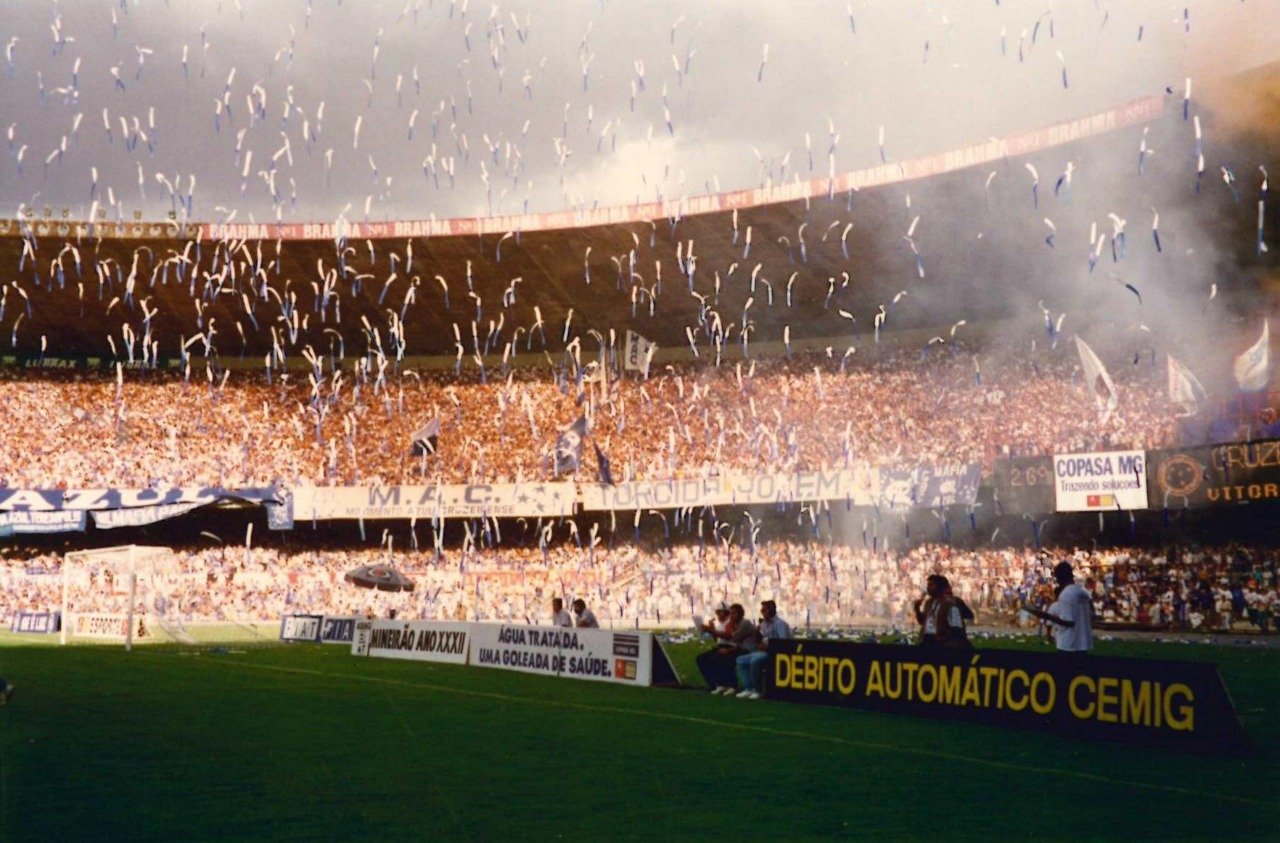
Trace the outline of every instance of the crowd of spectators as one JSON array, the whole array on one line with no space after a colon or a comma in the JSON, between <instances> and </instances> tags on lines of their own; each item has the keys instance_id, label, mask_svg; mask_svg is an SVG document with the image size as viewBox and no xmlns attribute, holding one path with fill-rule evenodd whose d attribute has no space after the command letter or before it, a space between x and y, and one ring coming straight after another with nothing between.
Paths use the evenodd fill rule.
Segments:
<instances>
[{"instance_id":1,"label":"crowd of spectators","mask_svg":"<svg viewBox=\"0 0 1280 843\"><path fill-rule=\"evenodd\" d=\"M1146 361L1115 372L1120 407L1102 423L1072 353L1017 349L961 351L954 345L851 355L845 364L821 354L734 364L656 366L649 379L581 377L570 368L477 372L385 370L380 377L365 369L278 372L269 380L262 372L150 372L46 374L0 371L0 400L6 408L0 439L0 486L23 488L142 488L159 486L386 485L431 482L513 482L550 477L556 435L583 415L589 416L591 439L610 460L614 480L707 476L728 470L779 472L873 463L988 462L995 457L1118 447L1147 448L1171 444L1176 414L1163 394L1162 372ZM413 434L434 418L440 425L435 455L411 454ZM597 479L595 460L584 458L580 478Z\"/></svg>"},{"instance_id":2,"label":"crowd of spectators","mask_svg":"<svg viewBox=\"0 0 1280 843\"><path fill-rule=\"evenodd\" d=\"M386 616L393 608L399 617L546 623L552 597L584 598L605 625L682 627L723 600L751 605L772 598L795 626L863 625L908 630L914 628L912 605L931 573L945 574L957 594L976 610L979 625L1033 625L1021 606L1046 606L1054 599L1049 570L1056 561L1069 559L1080 582L1092 593L1097 623L1137 628L1274 631L1280 614L1280 551L1239 548L1146 550L1134 548L1044 551L1014 548L973 550L927 544L900 551L878 551L835 544L782 540L759 543L754 552L738 545L600 546L589 552L571 542L541 548L517 546L445 551L334 550L218 547L176 550L170 563L142 566L135 609L174 623L263 621L291 613ZM0 621L7 625L15 611L55 611L61 606L61 556L26 555L12 548L0 563ZM71 609L80 612L125 612L128 599L123 570L89 560L68 569ZM344 581L344 573L361 565L391 562L417 583L412 593L386 593L361 589Z\"/></svg>"}]
</instances>

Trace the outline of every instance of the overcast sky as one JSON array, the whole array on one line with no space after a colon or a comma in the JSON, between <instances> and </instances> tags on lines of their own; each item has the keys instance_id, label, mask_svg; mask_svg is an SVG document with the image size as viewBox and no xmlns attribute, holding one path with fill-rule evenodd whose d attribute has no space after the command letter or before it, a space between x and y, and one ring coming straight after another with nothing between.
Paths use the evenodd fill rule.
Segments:
<instances>
[{"instance_id":1,"label":"overcast sky","mask_svg":"<svg viewBox=\"0 0 1280 843\"><path fill-rule=\"evenodd\" d=\"M846 2L468 2L464 0L245 2L222 0L123 3L0 1L6 55L0 71L0 115L7 137L0 173L0 213L11 216L23 206L85 217L95 201L112 218L163 218L191 188L190 217L199 220L333 220L349 206L350 219L408 219L551 210L716 192L878 164L880 127L887 159L904 159L1086 113L1172 87L1180 97L1185 76L1206 81L1280 56L1280 0L1216 0L1209 2L994 0Z\"/></svg>"}]
</instances>

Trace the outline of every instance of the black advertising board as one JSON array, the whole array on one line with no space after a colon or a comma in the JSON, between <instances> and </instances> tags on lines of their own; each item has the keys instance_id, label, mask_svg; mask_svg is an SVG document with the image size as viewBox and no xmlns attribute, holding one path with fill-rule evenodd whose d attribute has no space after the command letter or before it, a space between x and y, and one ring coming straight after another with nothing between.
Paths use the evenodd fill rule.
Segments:
<instances>
[{"instance_id":1,"label":"black advertising board","mask_svg":"<svg viewBox=\"0 0 1280 843\"><path fill-rule=\"evenodd\" d=\"M765 697L770 699L966 721L1017 728L1052 731L1077 737L1208 751L1229 751L1244 746L1244 734L1216 667L1207 663L1100 657L1089 655L986 649L960 653L910 646L795 639L769 642L771 677Z\"/></svg>"},{"instance_id":2,"label":"black advertising board","mask_svg":"<svg viewBox=\"0 0 1280 843\"><path fill-rule=\"evenodd\" d=\"M1210 446L1149 451L1147 460L1149 504L1151 509L1171 509L1280 501L1280 438L1249 442L1229 443Z\"/></svg>"},{"instance_id":3,"label":"black advertising board","mask_svg":"<svg viewBox=\"0 0 1280 843\"><path fill-rule=\"evenodd\" d=\"M1054 472L1052 458L1048 456L996 460L994 468L994 485L998 514L1023 515L1037 515L1054 512L1056 507Z\"/></svg>"}]
</instances>

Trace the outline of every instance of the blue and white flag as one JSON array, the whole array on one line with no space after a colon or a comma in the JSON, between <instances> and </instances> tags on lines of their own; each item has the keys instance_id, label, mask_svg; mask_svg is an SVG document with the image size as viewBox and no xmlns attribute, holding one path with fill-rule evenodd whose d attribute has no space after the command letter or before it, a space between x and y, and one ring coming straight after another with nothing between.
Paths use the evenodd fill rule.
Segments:
<instances>
[{"instance_id":1,"label":"blue and white flag","mask_svg":"<svg viewBox=\"0 0 1280 843\"><path fill-rule=\"evenodd\" d=\"M1077 347L1083 369L1086 389L1093 395L1100 415L1100 422L1105 423L1118 404L1118 398L1113 382L1099 358L1083 340L1076 336Z\"/></svg>"},{"instance_id":2,"label":"blue and white flag","mask_svg":"<svg viewBox=\"0 0 1280 843\"><path fill-rule=\"evenodd\" d=\"M411 446L411 453L416 456L435 454L437 448L440 431L439 417L435 417L413 434Z\"/></svg>"},{"instance_id":3,"label":"blue and white flag","mask_svg":"<svg viewBox=\"0 0 1280 843\"><path fill-rule=\"evenodd\" d=\"M1168 371L1168 395L1170 402L1180 407L1185 415L1194 415L1198 413L1201 403L1206 400L1207 394L1200 382L1190 370L1170 355L1167 357Z\"/></svg>"},{"instance_id":4,"label":"blue and white flag","mask_svg":"<svg viewBox=\"0 0 1280 843\"><path fill-rule=\"evenodd\" d=\"M580 465L584 438L587 432L587 422L585 416L580 416L576 422L560 434L555 444L553 472L555 476L568 473L576 472Z\"/></svg>"},{"instance_id":5,"label":"blue and white flag","mask_svg":"<svg viewBox=\"0 0 1280 843\"><path fill-rule=\"evenodd\" d=\"M1234 360L1234 375L1240 390L1247 392L1260 392L1266 388L1269 378L1269 324L1264 320L1263 332L1257 342Z\"/></svg>"}]
</instances>

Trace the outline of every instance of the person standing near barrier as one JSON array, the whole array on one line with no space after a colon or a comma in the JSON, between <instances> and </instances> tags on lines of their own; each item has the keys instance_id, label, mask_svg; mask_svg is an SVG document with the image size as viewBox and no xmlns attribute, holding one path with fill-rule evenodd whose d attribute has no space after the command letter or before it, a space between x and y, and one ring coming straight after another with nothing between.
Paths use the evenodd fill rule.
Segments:
<instances>
[{"instance_id":1,"label":"person standing near barrier","mask_svg":"<svg viewBox=\"0 0 1280 843\"><path fill-rule=\"evenodd\" d=\"M554 627L573 627L573 622L569 614L564 608L563 600L557 597L552 599L551 604L552 611L551 624Z\"/></svg>"},{"instance_id":2,"label":"person standing near barrier","mask_svg":"<svg viewBox=\"0 0 1280 843\"><path fill-rule=\"evenodd\" d=\"M577 619L574 625L579 628L599 628L599 624L595 615L586 606L585 601L580 598L574 600L572 606Z\"/></svg>"},{"instance_id":3,"label":"person standing near barrier","mask_svg":"<svg viewBox=\"0 0 1280 843\"><path fill-rule=\"evenodd\" d=\"M735 664L736 675L742 689L737 696L741 698L760 699L762 690L764 665L768 657L768 641L792 638L790 626L778 615L775 601L768 600L761 603L761 618L753 640L754 647L748 652L737 657Z\"/></svg>"},{"instance_id":4,"label":"person standing near barrier","mask_svg":"<svg viewBox=\"0 0 1280 843\"><path fill-rule=\"evenodd\" d=\"M699 655L696 660L697 666L712 693L721 694L732 694L738 691L735 669L735 659L746 651L745 644L755 636L755 625L745 618L745 609L741 604L735 603L728 607L727 620L722 631L711 631L719 642L716 647Z\"/></svg>"},{"instance_id":5,"label":"person standing near barrier","mask_svg":"<svg viewBox=\"0 0 1280 843\"><path fill-rule=\"evenodd\" d=\"M1087 652L1093 648L1092 619L1092 598L1089 592L1075 581L1071 564L1065 560L1058 563L1053 570L1053 576L1060 588L1057 599L1048 612L1024 606L1029 613L1053 624L1056 647L1061 652Z\"/></svg>"},{"instance_id":6,"label":"person standing near barrier","mask_svg":"<svg viewBox=\"0 0 1280 843\"><path fill-rule=\"evenodd\" d=\"M970 618L974 615L963 602L953 594L949 581L944 575L932 574L926 580L926 595L915 603L916 617L921 626L920 645L955 650L971 650L965 627L966 616Z\"/></svg>"}]
</instances>

